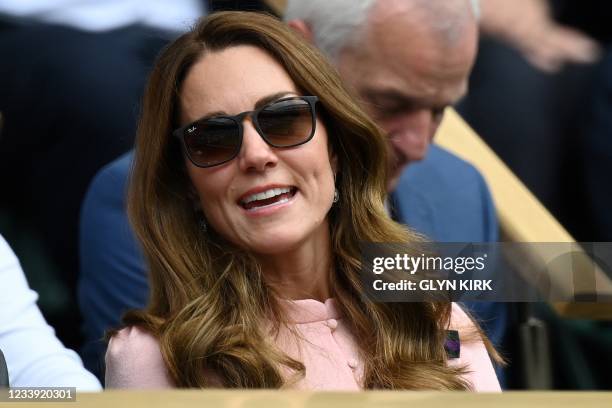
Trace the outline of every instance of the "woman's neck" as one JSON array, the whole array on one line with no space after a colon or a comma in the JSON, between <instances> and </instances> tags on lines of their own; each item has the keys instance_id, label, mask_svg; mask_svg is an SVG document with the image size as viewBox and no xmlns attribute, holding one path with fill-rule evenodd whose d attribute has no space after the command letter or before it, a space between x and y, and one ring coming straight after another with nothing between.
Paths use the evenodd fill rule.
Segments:
<instances>
[{"instance_id":1,"label":"woman's neck","mask_svg":"<svg viewBox=\"0 0 612 408\"><path fill-rule=\"evenodd\" d=\"M304 242L289 250L278 254L259 256L265 278L268 284L272 286L281 298L294 300L301 299L313 299L324 301L332 296L330 287L331 261L331 243L328 224L324 224Z\"/></svg>"}]
</instances>

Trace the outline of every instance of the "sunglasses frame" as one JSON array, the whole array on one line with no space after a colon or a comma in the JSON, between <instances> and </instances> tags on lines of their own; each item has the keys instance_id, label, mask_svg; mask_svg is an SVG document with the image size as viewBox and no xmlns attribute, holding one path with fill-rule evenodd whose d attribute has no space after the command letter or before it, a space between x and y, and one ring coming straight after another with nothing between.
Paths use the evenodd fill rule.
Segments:
<instances>
[{"instance_id":1,"label":"sunglasses frame","mask_svg":"<svg viewBox=\"0 0 612 408\"><path fill-rule=\"evenodd\" d=\"M316 129L316 104L318 101L318 96L290 96L273 101L264 105L257 109L240 113L236 115L228 116L222 115L204 119L204 121L212 119L225 119L233 121L238 126L238 143L231 157L218 163L204 165L198 163L192 158L185 140L188 129L199 124L203 119L197 120L179 128L173 131L172 135L180 140L185 154L195 167L206 168L221 165L230 161L237 157L242 147L244 130L243 126L243 122L246 117L250 116L255 129L262 139L270 146L277 148L292 148L309 142L314 136ZM262 130L259 124L258 117L259 113L271 105L289 100L302 100L307 102L311 111L311 118L312 122L310 135L301 142L290 145L278 145L271 142Z\"/></svg>"}]
</instances>

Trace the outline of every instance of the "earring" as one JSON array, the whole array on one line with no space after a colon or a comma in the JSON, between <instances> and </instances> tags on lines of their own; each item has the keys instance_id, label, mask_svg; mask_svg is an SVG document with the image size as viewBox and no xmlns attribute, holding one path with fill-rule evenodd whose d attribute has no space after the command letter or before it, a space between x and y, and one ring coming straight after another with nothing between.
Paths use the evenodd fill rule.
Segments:
<instances>
[{"instance_id":1,"label":"earring","mask_svg":"<svg viewBox=\"0 0 612 408\"><path fill-rule=\"evenodd\" d=\"M199 225L201 230L205 233L207 232L207 224L205 219L203 218L205 217L201 217L199 221Z\"/></svg>"},{"instance_id":2,"label":"earring","mask_svg":"<svg viewBox=\"0 0 612 408\"><path fill-rule=\"evenodd\" d=\"M337 188L335 188L333 200L333 203L337 203L339 200L339 192Z\"/></svg>"}]
</instances>

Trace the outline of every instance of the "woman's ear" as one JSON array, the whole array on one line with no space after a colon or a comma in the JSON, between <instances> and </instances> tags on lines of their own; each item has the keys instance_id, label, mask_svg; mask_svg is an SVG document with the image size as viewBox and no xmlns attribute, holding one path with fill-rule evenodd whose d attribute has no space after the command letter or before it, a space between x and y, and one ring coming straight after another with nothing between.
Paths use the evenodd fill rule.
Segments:
<instances>
[{"instance_id":1,"label":"woman's ear","mask_svg":"<svg viewBox=\"0 0 612 408\"><path fill-rule=\"evenodd\" d=\"M330 159L330 162L331 166L334 176L334 180L335 182L336 178L338 171L338 159L336 154L332 152Z\"/></svg>"}]
</instances>

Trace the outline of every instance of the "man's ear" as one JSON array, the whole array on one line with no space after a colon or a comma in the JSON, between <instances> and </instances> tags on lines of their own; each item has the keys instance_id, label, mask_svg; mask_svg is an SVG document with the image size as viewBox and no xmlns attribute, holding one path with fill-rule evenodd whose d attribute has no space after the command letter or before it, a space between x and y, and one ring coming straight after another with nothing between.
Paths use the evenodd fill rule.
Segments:
<instances>
[{"instance_id":1,"label":"man's ear","mask_svg":"<svg viewBox=\"0 0 612 408\"><path fill-rule=\"evenodd\" d=\"M303 20L299 19L292 19L287 22L287 25L293 30L302 36L306 40L310 43L314 45L314 36L310 25Z\"/></svg>"}]
</instances>

